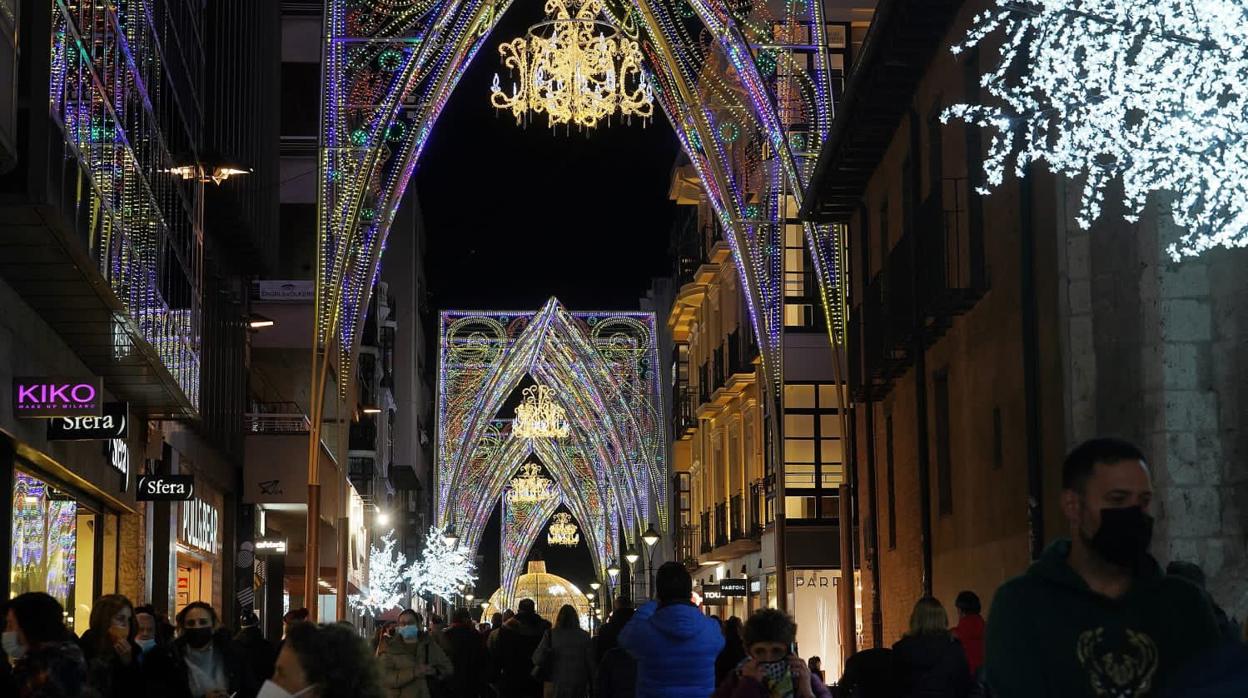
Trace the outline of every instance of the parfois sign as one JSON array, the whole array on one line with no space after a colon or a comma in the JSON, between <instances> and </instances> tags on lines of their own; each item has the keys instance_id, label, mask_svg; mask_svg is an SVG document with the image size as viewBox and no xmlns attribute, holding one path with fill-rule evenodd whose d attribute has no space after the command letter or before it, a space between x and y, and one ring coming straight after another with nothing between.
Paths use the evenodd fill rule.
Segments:
<instances>
[{"instance_id":1,"label":"parfois sign","mask_svg":"<svg viewBox=\"0 0 1248 698\"><path fill-rule=\"evenodd\" d=\"M102 416L103 406L101 378L85 378L37 377L33 378L15 378L13 382L14 414L19 417L36 418Z\"/></svg>"}]
</instances>

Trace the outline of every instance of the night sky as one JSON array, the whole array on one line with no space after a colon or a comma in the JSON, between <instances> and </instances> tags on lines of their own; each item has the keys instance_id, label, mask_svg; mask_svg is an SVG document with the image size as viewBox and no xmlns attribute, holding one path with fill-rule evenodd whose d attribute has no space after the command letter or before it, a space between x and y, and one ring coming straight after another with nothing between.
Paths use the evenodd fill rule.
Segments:
<instances>
[{"instance_id":1,"label":"night sky","mask_svg":"<svg viewBox=\"0 0 1248 698\"><path fill-rule=\"evenodd\" d=\"M496 46L522 34L542 17L542 3L537 0L516 2L488 39L452 95L421 158L416 183L427 231L431 308L464 308L535 309L553 294L573 309L635 309L653 277L669 275L668 240L675 206L667 198L670 172L678 152L678 141L656 103L656 117L644 129L637 120L584 132L550 131L543 115L526 126L517 126L509 112L496 112L489 103L489 89L496 71L505 87L512 77L502 70Z\"/></svg>"},{"instance_id":2,"label":"night sky","mask_svg":"<svg viewBox=\"0 0 1248 698\"><path fill-rule=\"evenodd\" d=\"M525 0L514 5L487 41L451 97L422 156L415 181L427 232L427 264L431 308L537 309L552 294L573 310L635 309L654 277L671 275L668 246L675 205L667 199L670 172L678 152L678 142L656 104L656 117L644 129L638 121L601 126L590 133L548 129L544 116L524 127L516 125L510 113L496 112L489 103L489 88L497 71L507 86L512 77L502 71L497 52L499 43L521 35L542 17L542 2ZM585 543L574 549L548 549L544 531L535 547L550 569L586 589L593 570ZM484 556L477 593L483 597L498 585L499 513L496 507L478 552Z\"/></svg>"}]
</instances>

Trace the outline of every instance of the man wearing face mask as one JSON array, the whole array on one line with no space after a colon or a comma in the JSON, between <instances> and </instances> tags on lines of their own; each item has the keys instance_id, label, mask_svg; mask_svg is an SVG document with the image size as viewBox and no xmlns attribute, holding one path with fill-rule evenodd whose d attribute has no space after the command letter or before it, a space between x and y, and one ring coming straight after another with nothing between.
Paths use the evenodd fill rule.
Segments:
<instances>
[{"instance_id":1,"label":"man wearing face mask","mask_svg":"<svg viewBox=\"0 0 1248 698\"><path fill-rule=\"evenodd\" d=\"M178 638L174 643L175 667L180 677L174 695L184 698L254 698L259 686L252 673L247 659L231 641L228 633L220 628L216 611L208 604L201 602L191 602L176 615Z\"/></svg>"},{"instance_id":2,"label":"man wearing face mask","mask_svg":"<svg viewBox=\"0 0 1248 698\"><path fill-rule=\"evenodd\" d=\"M1154 523L1150 511L1152 488L1147 462L1137 447L1119 439L1097 438L1082 444L1069 453L1063 466L1061 504L1072 538L1054 541L1024 575L1006 583L997 591L987 624L986 671L993 694L1012 698L1106 696L1141 698L1158 695L1183 665L1218 644L1218 633L1209 604L1199 590L1184 581L1165 576L1148 552Z\"/></svg>"}]
</instances>

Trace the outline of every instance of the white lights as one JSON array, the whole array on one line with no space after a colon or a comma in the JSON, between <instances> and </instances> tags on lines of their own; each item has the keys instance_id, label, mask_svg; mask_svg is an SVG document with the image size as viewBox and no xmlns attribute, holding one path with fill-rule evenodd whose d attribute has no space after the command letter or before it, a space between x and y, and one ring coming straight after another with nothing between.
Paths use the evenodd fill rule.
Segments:
<instances>
[{"instance_id":1,"label":"white lights","mask_svg":"<svg viewBox=\"0 0 1248 698\"><path fill-rule=\"evenodd\" d=\"M361 594L353 594L348 597L349 604L367 615L378 616L400 605L407 561L404 553L395 550L395 541L393 532L385 535L381 540L383 546L371 546L369 558L368 575L368 582ZM385 514L378 512L378 519Z\"/></svg>"},{"instance_id":2,"label":"white lights","mask_svg":"<svg viewBox=\"0 0 1248 698\"><path fill-rule=\"evenodd\" d=\"M555 402L552 395L553 391L549 387L535 385L523 390L523 400L516 408L511 430L512 436L525 439L548 438L565 438L571 433L564 408Z\"/></svg>"},{"instance_id":3,"label":"white lights","mask_svg":"<svg viewBox=\"0 0 1248 698\"><path fill-rule=\"evenodd\" d=\"M389 526L391 518L389 514L384 511L378 510L375 516L375 521L377 525L382 526Z\"/></svg>"},{"instance_id":4,"label":"white lights","mask_svg":"<svg viewBox=\"0 0 1248 698\"><path fill-rule=\"evenodd\" d=\"M415 561L407 572L407 577L416 593L427 593L451 602L459 591L474 584L476 580L475 564L465 551L457 545L459 539L449 530L445 532L432 527L426 536L424 548L420 558Z\"/></svg>"},{"instance_id":5,"label":"white lights","mask_svg":"<svg viewBox=\"0 0 1248 698\"><path fill-rule=\"evenodd\" d=\"M955 104L941 116L996 130L984 167L989 187L1001 185L1009 158L1015 157L1014 172L1021 176L1032 163L1045 162L1055 172L1084 181L1077 221L1085 229L1101 215L1107 189L1116 182L1123 187L1127 221L1136 221L1150 194L1165 193L1171 216L1187 232L1167 249L1175 260L1219 246L1248 247L1248 55L1248 8L1242 0L1051 0L1023 3L1014 0L996 0L997 7L979 15L963 44L952 47L956 55L1003 27L1006 35L999 64L980 81L1001 106Z\"/></svg>"},{"instance_id":6,"label":"white lights","mask_svg":"<svg viewBox=\"0 0 1248 698\"><path fill-rule=\"evenodd\" d=\"M572 521L571 515L565 512L558 512L553 518L548 530L548 543L555 546L574 547L580 543L580 538L577 527Z\"/></svg>"},{"instance_id":7,"label":"white lights","mask_svg":"<svg viewBox=\"0 0 1248 698\"><path fill-rule=\"evenodd\" d=\"M540 466L532 461L522 465L521 474L511 480L508 496L511 503L516 504L533 504L548 501L554 497L553 482L542 475Z\"/></svg>"}]
</instances>

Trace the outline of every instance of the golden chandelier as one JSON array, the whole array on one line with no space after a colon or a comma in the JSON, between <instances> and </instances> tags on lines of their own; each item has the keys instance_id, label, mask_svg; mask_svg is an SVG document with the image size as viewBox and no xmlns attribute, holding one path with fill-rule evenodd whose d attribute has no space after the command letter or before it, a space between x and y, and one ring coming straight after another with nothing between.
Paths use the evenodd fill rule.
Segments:
<instances>
[{"instance_id":1,"label":"golden chandelier","mask_svg":"<svg viewBox=\"0 0 1248 698\"><path fill-rule=\"evenodd\" d=\"M521 474L511 480L509 495L510 502L517 504L534 504L549 500L554 497L553 484L551 480L543 476L539 464L532 462L528 462L521 467Z\"/></svg>"},{"instance_id":2,"label":"golden chandelier","mask_svg":"<svg viewBox=\"0 0 1248 698\"><path fill-rule=\"evenodd\" d=\"M554 401L551 396L552 391L549 387L534 385L524 390L522 403L516 407L511 433L514 437L530 439L541 438L566 438L570 432L565 410Z\"/></svg>"},{"instance_id":3,"label":"golden chandelier","mask_svg":"<svg viewBox=\"0 0 1248 698\"><path fill-rule=\"evenodd\" d=\"M509 96L501 89L499 75L495 75L489 100L496 109L510 109L519 124L528 115L546 113L549 126L565 124L591 128L618 111L622 116L648 118L653 115L653 92L641 67L642 54L637 42L622 36L616 28L599 19L603 12L603 0L547 0L545 6L546 20L531 27L526 34L498 47L504 67L515 72L518 78Z\"/></svg>"},{"instance_id":4,"label":"golden chandelier","mask_svg":"<svg viewBox=\"0 0 1248 698\"><path fill-rule=\"evenodd\" d=\"M561 512L554 515L554 520L550 525L548 531L548 543L552 545L574 547L579 544L580 540L576 525L572 523L570 514Z\"/></svg>"}]
</instances>

